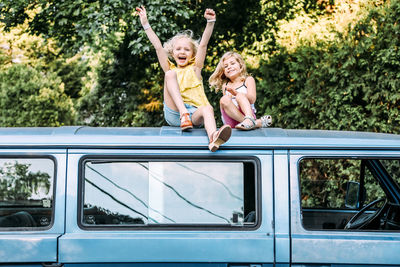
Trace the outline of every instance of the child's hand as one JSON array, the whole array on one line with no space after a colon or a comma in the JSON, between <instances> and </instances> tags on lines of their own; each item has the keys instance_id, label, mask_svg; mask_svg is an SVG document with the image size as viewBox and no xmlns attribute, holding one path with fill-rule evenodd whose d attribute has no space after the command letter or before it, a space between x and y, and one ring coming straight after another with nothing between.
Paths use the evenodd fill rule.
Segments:
<instances>
[{"instance_id":1,"label":"child's hand","mask_svg":"<svg viewBox=\"0 0 400 267\"><path fill-rule=\"evenodd\" d=\"M236 96L237 94L236 90L235 90L231 87L227 86L226 89L226 91L230 93L232 96Z\"/></svg>"},{"instance_id":2,"label":"child's hand","mask_svg":"<svg viewBox=\"0 0 400 267\"><path fill-rule=\"evenodd\" d=\"M208 20L214 20L216 19L216 15L214 10L212 9L208 9L210 8L206 9L204 14L204 18Z\"/></svg>"},{"instance_id":3,"label":"child's hand","mask_svg":"<svg viewBox=\"0 0 400 267\"><path fill-rule=\"evenodd\" d=\"M142 7L136 7L137 14L139 15L140 19L142 25L146 25L148 22L146 10L144 6L140 6Z\"/></svg>"}]
</instances>

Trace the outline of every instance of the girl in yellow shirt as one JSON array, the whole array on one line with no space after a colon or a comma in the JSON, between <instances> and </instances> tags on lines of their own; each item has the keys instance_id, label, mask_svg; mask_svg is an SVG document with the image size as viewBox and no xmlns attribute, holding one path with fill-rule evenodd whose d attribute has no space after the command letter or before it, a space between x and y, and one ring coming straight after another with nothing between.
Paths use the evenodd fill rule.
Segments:
<instances>
[{"instance_id":1,"label":"girl in yellow shirt","mask_svg":"<svg viewBox=\"0 0 400 267\"><path fill-rule=\"evenodd\" d=\"M209 140L209 148L213 153L218 149L220 145L226 142L231 137L231 127L228 125L223 125L217 132L213 109L209 103L205 94L202 80L201 71L203 67L206 54L207 45L212 33L216 18L215 12L211 9L206 9L204 16L207 20L207 24L199 44L192 38L192 31L186 31L176 35L166 42L163 47L158 37L149 25L145 7L136 7L139 17L146 34L156 51L159 63L165 73L164 90L164 115L168 124L172 126L180 126L182 130L193 129L193 124L197 126L204 124ZM175 64L168 60L168 55L174 60Z\"/></svg>"}]
</instances>

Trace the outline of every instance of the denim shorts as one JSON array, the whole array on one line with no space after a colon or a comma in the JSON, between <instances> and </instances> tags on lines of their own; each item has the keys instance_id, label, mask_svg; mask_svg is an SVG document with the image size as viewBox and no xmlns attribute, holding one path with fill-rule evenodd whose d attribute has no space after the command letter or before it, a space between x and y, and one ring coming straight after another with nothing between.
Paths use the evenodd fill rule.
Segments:
<instances>
[{"instance_id":1,"label":"denim shorts","mask_svg":"<svg viewBox=\"0 0 400 267\"><path fill-rule=\"evenodd\" d=\"M164 113L164 117L166 121L170 126L174 126L179 127L180 125L180 113L177 111L171 109L164 103L163 103L164 108L163 109ZM197 107L188 104L184 104L188 111L190 115L191 120L192 119L192 115L197 109Z\"/></svg>"}]
</instances>

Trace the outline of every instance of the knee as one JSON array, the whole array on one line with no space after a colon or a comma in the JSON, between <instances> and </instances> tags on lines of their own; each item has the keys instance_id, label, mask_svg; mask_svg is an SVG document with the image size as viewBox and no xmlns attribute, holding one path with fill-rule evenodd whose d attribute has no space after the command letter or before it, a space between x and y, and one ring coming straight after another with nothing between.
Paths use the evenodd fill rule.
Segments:
<instances>
[{"instance_id":1,"label":"knee","mask_svg":"<svg viewBox=\"0 0 400 267\"><path fill-rule=\"evenodd\" d=\"M176 79L177 77L176 72L173 70L168 70L165 74L165 79L167 80L172 79Z\"/></svg>"},{"instance_id":2,"label":"knee","mask_svg":"<svg viewBox=\"0 0 400 267\"><path fill-rule=\"evenodd\" d=\"M207 112L211 114L215 113L214 112L213 107L210 105L209 105L205 106L206 113Z\"/></svg>"},{"instance_id":3,"label":"knee","mask_svg":"<svg viewBox=\"0 0 400 267\"><path fill-rule=\"evenodd\" d=\"M220 105L221 107L225 107L229 105L231 101L232 101L230 96L226 95L224 95L220 100Z\"/></svg>"},{"instance_id":4,"label":"knee","mask_svg":"<svg viewBox=\"0 0 400 267\"><path fill-rule=\"evenodd\" d=\"M213 117L214 113L213 108L211 105L205 105L207 106L203 106L199 108L200 110L203 115L203 116L212 115Z\"/></svg>"},{"instance_id":5,"label":"knee","mask_svg":"<svg viewBox=\"0 0 400 267\"><path fill-rule=\"evenodd\" d=\"M241 101L247 99L247 96L245 94L241 93L236 93L238 94L234 97L238 100L236 101Z\"/></svg>"}]
</instances>

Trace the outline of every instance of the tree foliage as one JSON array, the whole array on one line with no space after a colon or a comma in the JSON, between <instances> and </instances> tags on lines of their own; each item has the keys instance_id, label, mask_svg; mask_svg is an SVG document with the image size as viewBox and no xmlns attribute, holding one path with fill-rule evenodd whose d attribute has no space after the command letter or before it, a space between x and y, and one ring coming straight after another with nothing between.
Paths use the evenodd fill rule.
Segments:
<instances>
[{"instance_id":1,"label":"tree foliage","mask_svg":"<svg viewBox=\"0 0 400 267\"><path fill-rule=\"evenodd\" d=\"M267 60L262 62L259 74L261 81L259 85L260 105L261 111L274 114L276 126L287 128L300 128L354 130L399 133L399 113L400 95L398 91L400 77L398 73L400 54L398 49L400 42L398 37L399 27L400 1L394 1L389 5L373 9L366 18L361 20L345 34L340 35L332 42L320 42L314 46L302 45L293 52L289 52L284 49Z\"/></svg>"},{"instance_id":2,"label":"tree foliage","mask_svg":"<svg viewBox=\"0 0 400 267\"><path fill-rule=\"evenodd\" d=\"M9 98L0 100L1 107L4 111L0 116L1 126L54 126L59 125L72 124L76 122L72 100L76 102L81 96L81 92L85 85L85 79L88 68L85 61L79 54L69 58L59 52L59 50L53 40L45 40L39 37L26 34L27 27L26 23L13 28L8 34L4 31L0 32L0 75L1 79L0 86L3 94L9 96ZM45 103L45 98L49 100L52 104ZM22 97L25 99L19 99L13 95ZM65 111L69 114L60 115ZM43 95L40 99L36 96ZM59 115L53 115L61 111ZM42 110L45 108L49 108L49 110ZM26 84L26 80L31 80ZM30 102L33 98L34 102Z\"/></svg>"},{"instance_id":3,"label":"tree foliage","mask_svg":"<svg viewBox=\"0 0 400 267\"><path fill-rule=\"evenodd\" d=\"M2 127L27 126L60 126L64 124L73 124L74 118L74 108L71 100L64 92L62 81L52 73L44 73L32 67L18 64L0 71L0 107L2 111L0 117L0 124Z\"/></svg>"}]
</instances>

